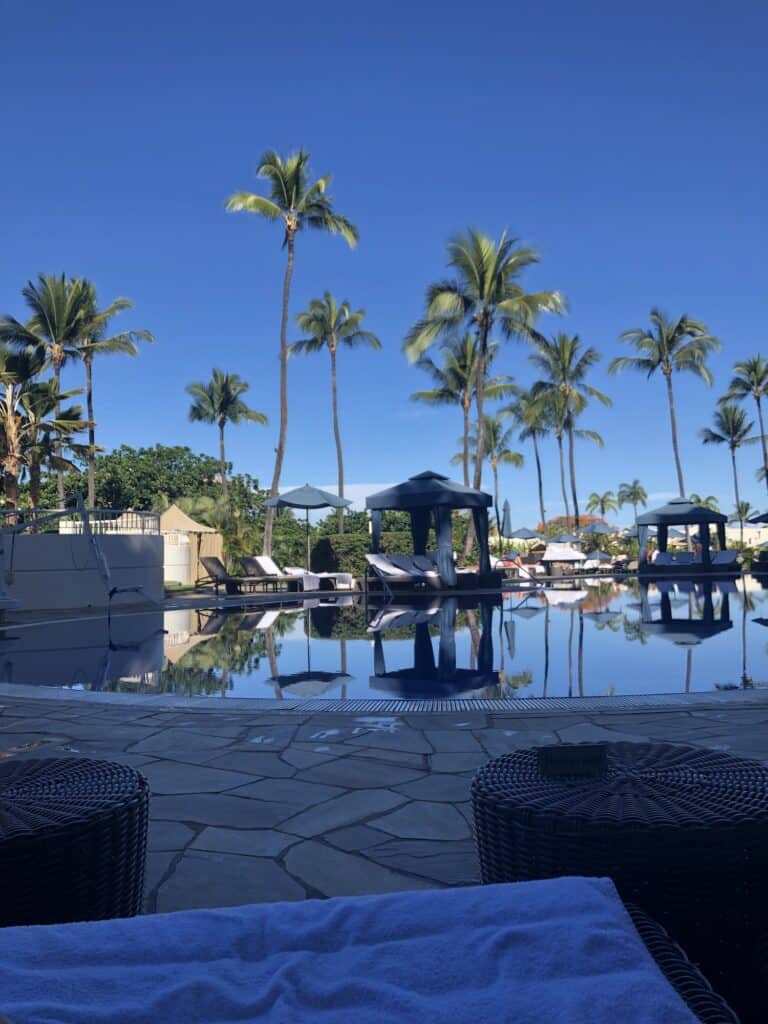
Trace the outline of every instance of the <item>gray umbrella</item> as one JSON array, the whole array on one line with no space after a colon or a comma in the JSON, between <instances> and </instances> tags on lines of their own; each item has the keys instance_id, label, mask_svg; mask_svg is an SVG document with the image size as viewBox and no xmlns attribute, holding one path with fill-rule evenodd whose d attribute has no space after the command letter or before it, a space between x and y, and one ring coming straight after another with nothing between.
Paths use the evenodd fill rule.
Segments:
<instances>
[{"instance_id":1,"label":"gray umbrella","mask_svg":"<svg viewBox=\"0 0 768 1024\"><path fill-rule=\"evenodd\" d=\"M504 532L504 536L511 539L521 539L525 540L540 539L542 535L540 533L524 527L508 533Z\"/></svg>"},{"instance_id":2,"label":"gray umbrella","mask_svg":"<svg viewBox=\"0 0 768 1024\"><path fill-rule=\"evenodd\" d=\"M265 504L269 507L282 508L280 507L301 508L306 509L306 534L307 570L311 569L310 560L309 510L323 508L343 508L350 505L351 501L307 484L303 486L268 499Z\"/></svg>"},{"instance_id":3,"label":"gray umbrella","mask_svg":"<svg viewBox=\"0 0 768 1024\"><path fill-rule=\"evenodd\" d=\"M595 535L610 534L616 531L604 523L599 521L595 521L579 531L581 535Z\"/></svg>"},{"instance_id":4,"label":"gray umbrella","mask_svg":"<svg viewBox=\"0 0 768 1024\"><path fill-rule=\"evenodd\" d=\"M505 500L503 506L503 512L501 528L501 536L507 538L512 538L512 533L510 511L510 505L508 500Z\"/></svg>"},{"instance_id":5,"label":"gray umbrella","mask_svg":"<svg viewBox=\"0 0 768 1024\"><path fill-rule=\"evenodd\" d=\"M580 537L566 532L551 538L550 539L552 543L569 544L580 543Z\"/></svg>"}]
</instances>

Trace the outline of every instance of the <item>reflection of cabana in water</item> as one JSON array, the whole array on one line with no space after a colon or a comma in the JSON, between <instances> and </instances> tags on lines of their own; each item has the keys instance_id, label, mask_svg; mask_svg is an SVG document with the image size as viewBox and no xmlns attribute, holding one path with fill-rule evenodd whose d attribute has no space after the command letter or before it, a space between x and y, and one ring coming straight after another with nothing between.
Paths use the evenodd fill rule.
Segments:
<instances>
[{"instance_id":1,"label":"reflection of cabana in water","mask_svg":"<svg viewBox=\"0 0 768 1024\"><path fill-rule=\"evenodd\" d=\"M368 496L366 506L372 513L372 553L377 554L380 550L382 515L385 510L407 511L410 515L413 550L414 555L426 555L430 525L434 525L436 540L438 572L444 587L453 588L471 581L472 585L500 585L501 576L491 572L488 539L488 509L492 503L492 497L485 492L464 486L434 472L429 471L417 475L400 484ZM479 551L479 574L461 574L462 580L457 575L453 555L452 524L451 512L455 509L468 510L472 513Z\"/></svg>"},{"instance_id":2,"label":"reflection of cabana in water","mask_svg":"<svg viewBox=\"0 0 768 1024\"><path fill-rule=\"evenodd\" d=\"M725 526L728 516L696 504L685 498L674 498L668 504L639 516L637 520L639 548L639 574L651 576L705 574L735 574L740 571L735 552L726 550ZM668 550L670 528L678 526L695 526L698 530L701 552L694 553L685 551L673 553ZM652 525L657 528L658 551L652 561L649 556L647 546L649 529ZM719 551L712 552L710 541L710 528L713 524L716 528Z\"/></svg>"},{"instance_id":3,"label":"reflection of cabana in water","mask_svg":"<svg viewBox=\"0 0 768 1024\"><path fill-rule=\"evenodd\" d=\"M405 698L447 698L459 693L498 685L498 672L493 671L492 604L486 601L479 605L480 627L476 669L461 669L456 667L456 642L455 633L458 602L456 598L445 598L439 605L420 609L389 606L376 616L369 627L374 639L374 675L370 677L371 688L389 692ZM386 672L383 634L387 628L395 628L410 625L414 630L414 664L412 668ZM429 625L439 626L438 658L436 662Z\"/></svg>"},{"instance_id":4,"label":"reflection of cabana in water","mask_svg":"<svg viewBox=\"0 0 768 1024\"><path fill-rule=\"evenodd\" d=\"M733 624L730 617L729 588L720 588L713 580L701 580L683 606L688 608L688 616L674 616L671 592L666 586L660 590L660 599L658 605L650 603L648 583L641 583L641 621L637 627L643 634L659 636L679 646L694 646L709 638L731 629ZM718 613L716 609L713 595L718 588L722 594ZM660 610L658 616L653 615L656 608ZM694 609L698 614L694 618Z\"/></svg>"}]
</instances>

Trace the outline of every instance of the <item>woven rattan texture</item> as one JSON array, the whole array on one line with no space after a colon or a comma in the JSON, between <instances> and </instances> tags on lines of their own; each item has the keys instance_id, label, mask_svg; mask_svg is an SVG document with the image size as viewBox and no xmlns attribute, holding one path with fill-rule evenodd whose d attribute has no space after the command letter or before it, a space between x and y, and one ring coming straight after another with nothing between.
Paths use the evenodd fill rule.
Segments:
<instances>
[{"instance_id":1,"label":"woven rattan texture","mask_svg":"<svg viewBox=\"0 0 768 1024\"><path fill-rule=\"evenodd\" d=\"M3 882L3 898L0 904L0 925L37 924L131 916L141 910L146 852L149 792L146 781L135 769L116 763L83 759L34 759L5 762L0 768L0 876Z\"/></svg>"}]
</instances>

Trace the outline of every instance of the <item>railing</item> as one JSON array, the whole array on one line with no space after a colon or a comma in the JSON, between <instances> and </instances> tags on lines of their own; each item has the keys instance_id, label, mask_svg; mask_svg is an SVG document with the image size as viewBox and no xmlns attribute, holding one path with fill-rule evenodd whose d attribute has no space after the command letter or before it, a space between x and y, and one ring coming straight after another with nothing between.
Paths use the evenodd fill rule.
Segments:
<instances>
[{"instance_id":1,"label":"railing","mask_svg":"<svg viewBox=\"0 0 768 1024\"><path fill-rule=\"evenodd\" d=\"M87 516L91 534L97 535L120 535L131 534L156 535L160 533L160 514L153 512L106 509L20 509L0 511L0 529L12 529L14 533L24 532L39 533L82 534L84 530L83 516Z\"/></svg>"}]
</instances>

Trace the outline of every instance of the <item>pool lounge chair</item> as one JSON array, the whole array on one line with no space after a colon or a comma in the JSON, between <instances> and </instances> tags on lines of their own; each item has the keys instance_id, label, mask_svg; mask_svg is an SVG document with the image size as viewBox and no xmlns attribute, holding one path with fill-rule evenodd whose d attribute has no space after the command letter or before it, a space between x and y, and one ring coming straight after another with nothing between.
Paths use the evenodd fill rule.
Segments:
<instances>
[{"instance_id":1,"label":"pool lounge chair","mask_svg":"<svg viewBox=\"0 0 768 1024\"><path fill-rule=\"evenodd\" d=\"M261 555L241 558L241 563L246 573L250 575L257 575L261 574L280 577L287 579L298 580L302 590L307 591L338 589L352 589L354 584L353 576L348 573L315 573L300 567L286 567L282 571L270 556Z\"/></svg>"},{"instance_id":2,"label":"pool lounge chair","mask_svg":"<svg viewBox=\"0 0 768 1024\"><path fill-rule=\"evenodd\" d=\"M367 554L365 558L367 563L367 579L371 581L376 580L382 583L385 590L395 587L417 588L422 587L438 588L442 585L440 576L434 567L421 569L414 559L417 557L425 560L421 563L425 565L430 561L423 556L413 556L373 554Z\"/></svg>"},{"instance_id":3,"label":"pool lounge chair","mask_svg":"<svg viewBox=\"0 0 768 1024\"><path fill-rule=\"evenodd\" d=\"M200 561L208 574L207 578L200 582L213 584L216 594L218 594L219 588L223 586L227 595L234 595L258 589L271 589L276 590L280 585L287 584L288 589L298 589L298 581L293 581L287 578L270 577L265 575L253 576L236 576L229 574L220 559L214 556L201 556Z\"/></svg>"}]
</instances>

